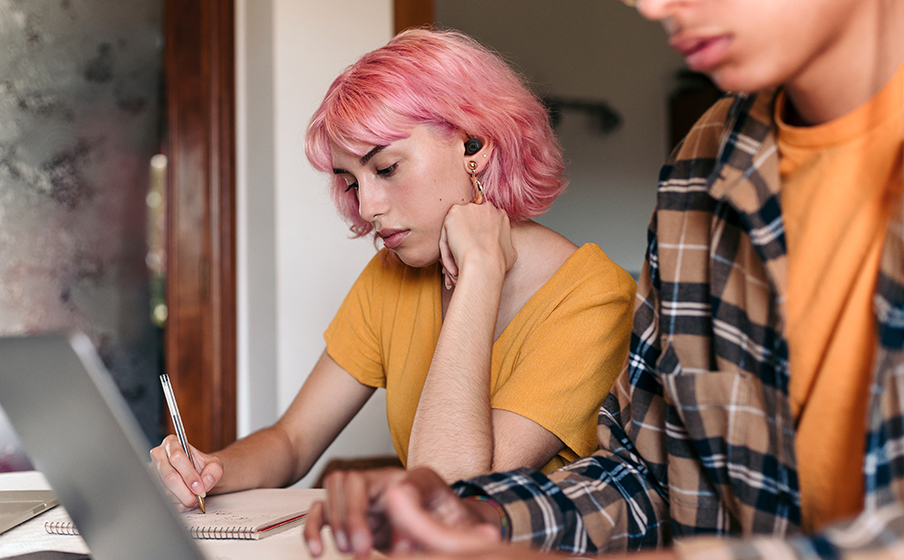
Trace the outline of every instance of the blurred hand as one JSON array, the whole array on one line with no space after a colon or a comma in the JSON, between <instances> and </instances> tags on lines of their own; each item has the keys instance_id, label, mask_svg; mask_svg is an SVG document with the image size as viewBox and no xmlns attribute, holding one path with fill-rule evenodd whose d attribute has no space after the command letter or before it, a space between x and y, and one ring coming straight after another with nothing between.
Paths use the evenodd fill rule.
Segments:
<instances>
[{"instance_id":1,"label":"blurred hand","mask_svg":"<svg viewBox=\"0 0 904 560\"><path fill-rule=\"evenodd\" d=\"M461 553L432 552L405 556L406 560L553 560L601 558L604 556L587 554L579 556L569 554L547 552L501 543L493 545L489 545L478 551L472 551ZM625 553L605 553L606 560L678 560L678 556L673 549L650 549L642 551Z\"/></svg>"},{"instance_id":2,"label":"blurred hand","mask_svg":"<svg viewBox=\"0 0 904 560\"><path fill-rule=\"evenodd\" d=\"M590 558L586 556L576 556L550 553L504 543L496 543L487 545L478 550L473 550L465 552L425 552L403 556L407 560L528 560L560 560L580 558ZM622 559L626 560L635 560L633 559Z\"/></svg>"},{"instance_id":3,"label":"blurred hand","mask_svg":"<svg viewBox=\"0 0 904 560\"><path fill-rule=\"evenodd\" d=\"M446 216L440 238L440 250L441 260L445 273L446 286L450 287L456 284L460 273L468 264L473 263L480 267L499 266L503 274L513 266L517 259L517 252L512 244L510 220L506 214L489 203L481 204L452 205Z\"/></svg>"},{"instance_id":4,"label":"blurred hand","mask_svg":"<svg viewBox=\"0 0 904 560\"><path fill-rule=\"evenodd\" d=\"M371 550L406 552L419 550L464 553L483 550L500 542L499 526L488 523L480 510L485 504L461 500L434 471L424 468L410 470L386 469L359 472L353 471L331 473L325 481L327 501L315 503L306 517L304 537L311 555L317 557L324 551L320 530L326 525L330 527L338 549L345 553L352 552L358 558L368 557ZM493 509L489 515L499 517Z\"/></svg>"},{"instance_id":5,"label":"blurred hand","mask_svg":"<svg viewBox=\"0 0 904 560\"><path fill-rule=\"evenodd\" d=\"M176 435L168 435L161 444L150 451L153 469L162 482L171 499L182 511L198 507L196 495L204 497L222 478L224 470L220 460L214 456L202 453L190 445L190 450L194 458L195 464L200 471L196 471L188 457L184 452Z\"/></svg>"}]
</instances>

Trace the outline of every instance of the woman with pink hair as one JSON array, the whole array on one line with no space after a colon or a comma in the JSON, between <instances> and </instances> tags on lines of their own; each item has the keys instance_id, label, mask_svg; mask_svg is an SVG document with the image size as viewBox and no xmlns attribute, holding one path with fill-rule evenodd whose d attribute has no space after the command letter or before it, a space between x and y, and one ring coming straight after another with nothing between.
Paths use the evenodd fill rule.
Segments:
<instances>
[{"instance_id":1,"label":"woman with pink hair","mask_svg":"<svg viewBox=\"0 0 904 560\"><path fill-rule=\"evenodd\" d=\"M459 32L415 29L400 34L383 47L363 56L334 81L306 131L305 153L315 168L331 175L331 196L355 236L373 235L382 246L355 283L326 332L325 351L287 411L278 422L210 455L194 451L197 473L172 435L151 452L158 472L177 502L192 508L198 495L293 483L305 475L326 447L380 386L386 389L388 423L398 456L405 466L431 466L449 481L491 471L530 466L549 472L595 450L597 413L626 358L635 289L634 280L592 243L581 247L530 219L546 211L566 185L561 149L549 125L547 111L522 80L500 57Z\"/></svg>"}]
</instances>

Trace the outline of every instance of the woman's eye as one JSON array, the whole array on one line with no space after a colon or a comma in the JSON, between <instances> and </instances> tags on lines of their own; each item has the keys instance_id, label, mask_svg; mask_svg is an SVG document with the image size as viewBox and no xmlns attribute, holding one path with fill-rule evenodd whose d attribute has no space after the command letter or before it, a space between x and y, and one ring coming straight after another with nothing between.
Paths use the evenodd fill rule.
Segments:
<instances>
[{"instance_id":1,"label":"woman's eye","mask_svg":"<svg viewBox=\"0 0 904 560\"><path fill-rule=\"evenodd\" d=\"M354 182L349 184L345 192L349 192L347 191L354 189L357 193L359 185L357 181Z\"/></svg>"},{"instance_id":2,"label":"woman's eye","mask_svg":"<svg viewBox=\"0 0 904 560\"><path fill-rule=\"evenodd\" d=\"M389 176L393 174L398 166L397 162L395 164L383 169L377 169L377 174L383 176Z\"/></svg>"}]
</instances>

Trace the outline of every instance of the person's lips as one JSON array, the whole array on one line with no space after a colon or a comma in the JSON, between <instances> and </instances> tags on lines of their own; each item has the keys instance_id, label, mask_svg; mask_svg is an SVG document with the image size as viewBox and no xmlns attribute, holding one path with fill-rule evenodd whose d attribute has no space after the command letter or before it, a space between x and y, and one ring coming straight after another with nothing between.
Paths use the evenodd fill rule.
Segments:
<instances>
[{"instance_id":1,"label":"person's lips","mask_svg":"<svg viewBox=\"0 0 904 560\"><path fill-rule=\"evenodd\" d=\"M405 230L383 229L378 232L378 235L382 238L384 246L389 249L393 249L399 246L403 242L410 232L410 230Z\"/></svg>"},{"instance_id":2,"label":"person's lips","mask_svg":"<svg viewBox=\"0 0 904 560\"><path fill-rule=\"evenodd\" d=\"M720 35L704 37L681 35L670 40L670 46L685 58L686 63L691 70L702 72L706 72L713 69L724 59L730 45L730 35Z\"/></svg>"}]
</instances>

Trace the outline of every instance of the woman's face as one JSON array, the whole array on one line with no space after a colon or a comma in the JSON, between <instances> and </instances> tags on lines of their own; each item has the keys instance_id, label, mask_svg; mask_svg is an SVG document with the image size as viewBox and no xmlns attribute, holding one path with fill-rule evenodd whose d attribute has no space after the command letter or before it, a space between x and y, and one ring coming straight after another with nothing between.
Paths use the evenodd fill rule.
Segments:
<instances>
[{"instance_id":1,"label":"woman's face","mask_svg":"<svg viewBox=\"0 0 904 560\"><path fill-rule=\"evenodd\" d=\"M464 135L459 133L444 139L426 125L414 126L409 137L380 146L362 146L363 157L344 150L333 142L332 149L334 173L343 178L350 189L356 190L361 218L373 225L376 234L383 240L384 246L393 251L406 265L424 268L440 259L439 244L441 229L447 213L452 205L469 203L472 197L472 187L466 167L467 161L474 158L464 155Z\"/></svg>"}]
</instances>

